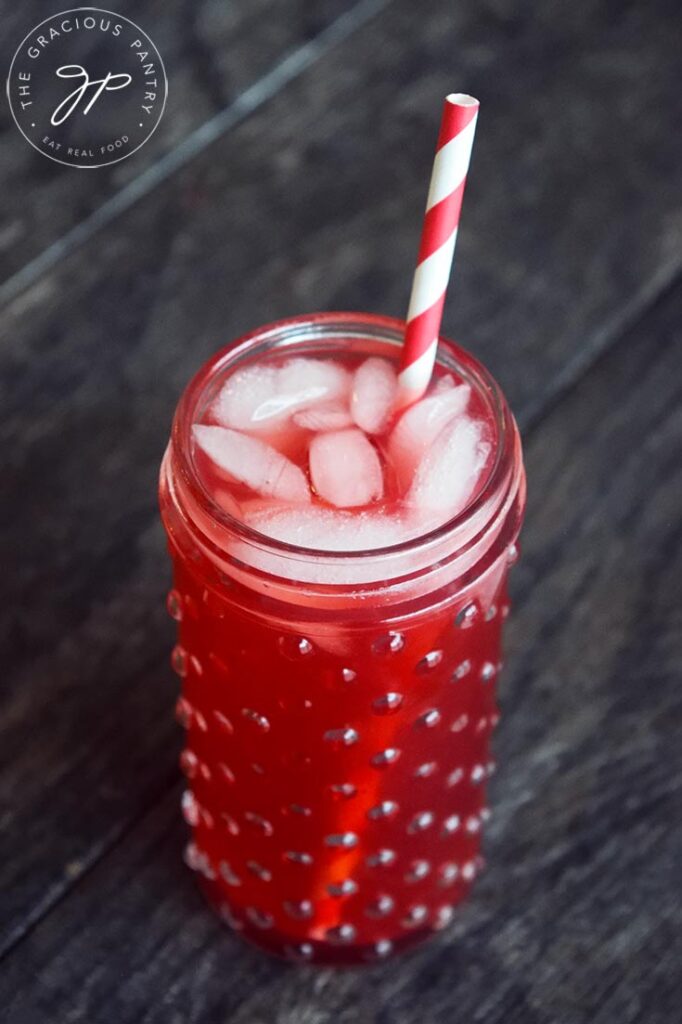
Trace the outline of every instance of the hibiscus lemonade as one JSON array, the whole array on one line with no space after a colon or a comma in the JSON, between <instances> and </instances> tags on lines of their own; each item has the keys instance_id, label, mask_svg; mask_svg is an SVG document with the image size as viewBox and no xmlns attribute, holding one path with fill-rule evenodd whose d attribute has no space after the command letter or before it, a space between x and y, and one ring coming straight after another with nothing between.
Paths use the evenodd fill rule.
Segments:
<instances>
[{"instance_id":1,"label":"hibiscus lemonade","mask_svg":"<svg viewBox=\"0 0 682 1024\"><path fill-rule=\"evenodd\" d=\"M499 717L494 693L501 664L500 633L509 608L505 587L523 512L525 488L518 431L498 386L472 355L442 339L430 388L420 401L400 411L395 388L403 322L360 313L305 316L262 328L222 351L199 371L179 403L161 475L161 507L175 569L167 608L179 627L172 663L183 683L176 714L187 732L180 765L187 780L181 805L191 832L185 858L227 925L269 951L300 961L338 964L380 960L446 926L482 867L481 836L489 813L485 786L495 767L489 743Z\"/></svg>"}]
</instances>

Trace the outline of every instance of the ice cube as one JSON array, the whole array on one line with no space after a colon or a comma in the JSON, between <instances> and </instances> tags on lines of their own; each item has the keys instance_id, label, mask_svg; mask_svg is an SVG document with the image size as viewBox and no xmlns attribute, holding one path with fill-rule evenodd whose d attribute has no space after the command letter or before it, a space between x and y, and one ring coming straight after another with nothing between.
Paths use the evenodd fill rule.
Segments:
<instances>
[{"instance_id":1,"label":"ice cube","mask_svg":"<svg viewBox=\"0 0 682 1024\"><path fill-rule=\"evenodd\" d=\"M293 508L255 509L251 508L245 509L245 522L254 529L270 537L287 543L322 551L362 551L395 545L406 539L410 532L399 518L379 513L366 512L352 513L313 506L299 507Z\"/></svg>"},{"instance_id":2,"label":"ice cube","mask_svg":"<svg viewBox=\"0 0 682 1024\"><path fill-rule=\"evenodd\" d=\"M349 395L352 375L336 362L298 357L288 360L280 367L262 365L248 366L236 371L224 384L210 410L219 425L244 430L272 429L276 425L285 423L296 410L303 409L317 402L337 400Z\"/></svg>"},{"instance_id":3,"label":"ice cube","mask_svg":"<svg viewBox=\"0 0 682 1024\"><path fill-rule=\"evenodd\" d=\"M298 586L306 582L327 585L344 585L384 581L391 576L391 570L384 559L364 558L359 562L351 555L346 559L332 559L331 555L325 559L324 552L362 552L397 545L420 531L407 526L404 519L366 510L352 513L313 505L269 509L244 509L245 523L265 536L321 552L317 557L295 557L238 540L232 541L232 551L237 559L273 576L296 581ZM312 635L315 642L331 651L341 653L340 636L332 625L328 630L320 623L319 632L328 633L324 642L319 639L317 625ZM302 591L298 597L305 605L314 599ZM270 585L262 591L272 598Z\"/></svg>"},{"instance_id":4,"label":"ice cube","mask_svg":"<svg viewBox=\"0 0 682 1024\"><path fill-rule=\"evenodd\" d=\"M315 489L322 498L338 508L346 508L364 505L383 496L383 478L381 465L377 452L361 430L353 428L345 430L318 434L312 439L309 455L311 478Z\"/></svg>"},{"instance_id":5,"label":"ice cube","mask_svg":"<svg viewBox=\"0 0 682 1024\"><path fill-rule=\"evenodd\" d=\"M444 427L418 465L412 485L405 500L410 505L431 524L433 515L437 513L441 522L453 517L466 506L474 492L481 472L490 452L490 444L483 440L483 427L481 423L464 416L460 416Z\"/></svg>"},{"instance_id":6,"label":"ice cube","mask_svg":"<svg viewBox=\"0 0 682 1024\"><path fill-rule=\"evenodd\" d=\"M356 424L367 433L380 433L386 426L394 403L397 386L397 375L392 365L387 360L371 356L361 364L354 374L351 401L351 413Z\"/></svg>"},{"instance_id":7,"label":"ice cube","mask_svg":"<svg viewBox=\"0 0 682 1024\"><path fill-rule=\"evenodd\" d=\"M217 504L225 511L236 518L241 518L242 513L241 508L239 503L229 490L225 487L217 487L212 490L213 497Z\"/></svg>"},{"instance_id":8,"label":"ice cube","mask_svg":"<svg viewBox=\"0 0 682 1024\"><path fill-rule=\"evenodd\" d=\"M340 402L330 402L315 405L294 414L293 420L296 425L315 432L320 432L343 429L352 425L353 420L347 407Z\"/></svg>"},{"instance_id":9,"label":"ice cube","mask_svg":"<svg viewBox=\"0 0 682 1024\"><path fill-rule=\"evenodd\" d=\"M466 410L470 396L470 386L465 384L449 387L439 382L435 392L408 408L401 417L390 435L388 446L388 455L397 476L399 485L402 491L407 491L413 480L416 469L425 453L429 451L436 438L445 425Z\"/></svg>"},{"instance_id":10,"label":"ice cube","mask_svg":"<svg viewBox=\"0 0 682 1024\"><path fill-rule=\"evenodd\" d=\"M257 411L276 393L278 372L275 367L263 365L253 365L240 368L226 380L212 406L211 414L219 425L239 429L252 429L257 422Z\"/></svg>"},{"instance_id":11,"label":"ice cube","mask_svg":"<svg viewBox=\"0 0 682 1024\"><path fill-rule=\"evenodd\" d=\"M302 470L271 446L260 440L224 427L197 424L192 428L196 443L215 464L232 478L246 485L261 495L289 502L310 502L310 491L308 483Z\"/></svg>"},{"instance_id":12,"label":"ice cube","mask_svg":"<svg viewBox=\"0 0 682 1024\"><path fill-rule=\"evenodd\" d=\"M339 400L348 397L353 379L350 372L338 363L331 360L325 360L297 357L289 360L281 366L278 388L281 395L290 397L292 403L298 408L303 408L323 399L327 401Z\"/></svg>"}]
</instances>

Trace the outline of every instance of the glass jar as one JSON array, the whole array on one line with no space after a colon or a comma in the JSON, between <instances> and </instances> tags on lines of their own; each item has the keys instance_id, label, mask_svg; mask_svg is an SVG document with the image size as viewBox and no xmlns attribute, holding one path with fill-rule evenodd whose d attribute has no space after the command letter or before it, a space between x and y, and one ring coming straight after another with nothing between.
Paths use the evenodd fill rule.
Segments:
<instances>
[{"instance_id":1,"label":"glass jar","mask_svg":"<svg viewBox=\"0 0 682 1024\"><path fill-rule=\"evenodd\" d=\"M443 338L437 360L469 383L487 412L494 437L493 464L478 495L463 512L436 530L393 547L364 552L322 552L286 544L254 532L215 503L192 463L191 430L229 371L276 350L298 355L353 353L394 356L404 334L403 321L365 314L331 313L297 317L256 330L214 355L190 382L179 403L161 472L160 503L175 572L167 608L179 627L172 663L183 684L176 712L187 733L180 764L187 780L182 806L193 834L185 855L213 905L232 928L270 952L306 962L341 964L382 959L445 927L481 869L480 842L487 816L486 783L494 767L489 740L499 717L494 694L501 663L501 626L510 609L505 586L525 505L525 481L518 430L498 385L469 353Z\"/></svg>"}]
</instances>

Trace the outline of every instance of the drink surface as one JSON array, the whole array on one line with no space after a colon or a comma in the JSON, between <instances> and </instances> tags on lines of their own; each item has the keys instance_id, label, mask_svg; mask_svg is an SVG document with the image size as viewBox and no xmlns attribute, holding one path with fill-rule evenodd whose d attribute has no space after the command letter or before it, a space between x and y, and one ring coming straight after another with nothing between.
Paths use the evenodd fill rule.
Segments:
<instances>
[{"instance_id":1,"label":"drink surface","mask_svg":"<svg viewBox=\"0 0 682 1024\"><path fill-rule=\"evenodd\" d=\"M494 447L494 428L481 398L466 381L439 368L425 398L406 411L396 412L397 376L395 361L374 356L275 356L237 369L211 391L193 431L195 465L214 500L226 512L268 537L303 547L326 550L366 550L399 544L434 529L462 511L481 487L491 463Z\"/></svg>"},{"instance_id":2,"label":"drink surface","mask_svg":"<svg viewBox=\"0 0 682 1024\"><path fill-rule=\"evenodd\" d=\"M162 474L161 505L174 564L174 586L167 606L179 629L172 662L183 683L176 715L188 732L180 766L187 779L182 811L193 832L185 855L212 903L230 927L269 951L305 962L341 964L379 960L446 926L482 866L479 842L487 815L486 786L494 767L489 740L499 717L494 693L501 662L501 626L508 612L506 581L523 500L507 526L495 526L496 545L460 576L447 575L419 590L412 570L397 602L385 594L401 588L375 555L364 559L381 567L361 588L327 561L313 570L314 554L286 557L272 544L257 560L244 540L231 549L232 528L220 534L232 559L218 565L198 543L177 495L168 457ZM277 541L337 554L397 544L438 528L462 511L484 488L496 456L495 420L482 388L452 367L439 367L426 398L399 416L394 413L395 363L372 350L350 352L340 343L336 352L280 354L210 377L190 412L187 451L210 502L233 518ZM327 582L338 583L347 598L327 603ZM286 576L298 586L279 586Z\"/></svg>"}]
</instances>

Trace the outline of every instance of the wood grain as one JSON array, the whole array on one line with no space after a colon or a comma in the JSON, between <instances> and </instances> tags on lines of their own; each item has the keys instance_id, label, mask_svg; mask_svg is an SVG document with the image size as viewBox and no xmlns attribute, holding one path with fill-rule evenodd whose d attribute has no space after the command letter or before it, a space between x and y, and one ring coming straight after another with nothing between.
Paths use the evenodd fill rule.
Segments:
<instances>
[{"instance_id":1,"label":"wood grain","mask_svg":"<svg viewBox=\"0 0 682 1024\"><path fill-rule=\"evenodd\" d=\"M433 99L452 87L454 53L458 79L482 97L483 109L445 328L465 341L495 370L522 421L533 415L609 342L675 271L679 261L679 199L673 167L681 140L670 128L679 93L675 71L674 5L658 0L647 7L596 2L527 14L509 1L488 5L427 0L418 18L409 0L396 0L386 12L284 89L278 96L21 295L2 314L0 361L4 506L0 542L3 617L0 650L3 668L0 881L6 896L5 945L11 945L122 837L171 784L178 741L170 718L175 688L165 661L173 633L161 607L167 568L155 507L155 479L175 399L190 374L217 345L258 321L308 309L346 307L401 313L405 306L437 117ZM617 389L604 394L608 408L617 408L622 397ZM595 471L588 495L599 496L603 481Z\"/></svg>"},{"instance_id":2,"label":"wood grain","mask_svg":"<svg viewBox=\"0 0 682 1024\"><path fill-rule=\"evenodd\" d=\"M286 5L272 0L232 0L228 6L216 0L126 0L116 3L116 12L134 21L153 39L164 61L169 83L168 104L157 131L137 153L118 164L87 173L49 161L32 149L16 128L7 103L0 105L0 149L3 157L0 175L0 281L6 279L93 213L169 154L186 145L191 133L234 105L250 87L264 79L278 62L309 42L355 5L338 0L325 0L312 4L306 0L287 0ZM3 29L2 67L8 69L13 55L26 33L52 14L69 6L47 8L40 0L29 0L20 4L0 3Z\"/></svg>"},{"instance_id":3,"label":"wood grain","mask_svg":"<svg viewBox=\"0 0 682 1024\"><path fill-rule=\"evenodd\" d=\"M31 933L7 960L0 993L11 1020L113 1022L180 1022L406 1024L415 1020L551 1024L557 1021L668 1024L678 1004L679 938L682 914L677 883L682 843L674 823L680 804L682 707L677 682L681 617L674 599L681 562L678 504L682 470L672 453L682 439L678 362L682 300L681 285L550 412L527 443L530 496L523 557L515 576L516 606L512 620L497 753L501 767L492 796L494 814L487 840L489 867L451 929L428 947L395 964L366 972L297 970L272 962L230 938L210 913L179 864L182 835L175 791L157 805Z\"/></svg>"}]
</instances>

